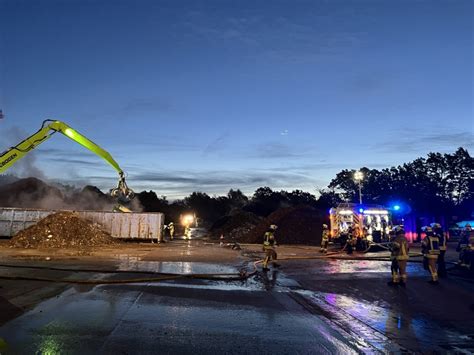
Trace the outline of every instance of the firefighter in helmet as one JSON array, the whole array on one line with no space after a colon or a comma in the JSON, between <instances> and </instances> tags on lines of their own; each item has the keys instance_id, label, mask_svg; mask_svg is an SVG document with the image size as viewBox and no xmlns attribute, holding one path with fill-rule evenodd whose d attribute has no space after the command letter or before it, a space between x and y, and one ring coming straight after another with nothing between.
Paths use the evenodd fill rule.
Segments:
<instances>
[{"instance_id":1,"label":"firefighter in helmet","mask_svg":"<svg viewBox=\"0 0 474 355\"><path fill-rule=\"evenodd\" d=\"M400 286L405 286L407 281L407 274L406 269L409 256L408 254L409 250L408 242L405 236L405 232L402 226L398 226L390 233L394 234L394 238L390 244L391 254L391 258L392 262L391 267L392 280L388 282L388 285L393 286L402 285Z\"/></svg>"},{"instance_id":2,"label":"firefighter in helmet","mask_svg":"<svg viewBox=\"0 0 474 355\"><path fill-rule=\"evenodd\" d=\"M274 233L278 227L275 225L271 225L267 231L264 235L263 250L265 253L265 257L263 263L263 271L269 271L268 265L271 260L275 268L281 266L274 261L277 260L277 254L275 250L275 246L277 245Z\"/></svg>"},{"instance_id":3,"label":"firefighter in helmet","mask_svg":"<svg viewBox=\"0 0 474 355\"><path fill-rule=\"evenodd\" d=\"M440 253L437 260L438 272L438 276L442 278L447 276L445 260L445 256L447 248L447 237L443 230L441 224L437 223L432 223L431 226L433 230L434 235L438 237L439 241L439 247Z\"/></svg>"},{"instance_id":4,"label":"firefighter in helmet","mask_svg":"<svg viewBox=\"0 0 474 355\"><path fill-rule=\"evenodd\" d=\"M438 284L437 260L440 253L439 244L439 240L438 236L433 233L433 229L429 225L422 228L426 235L422 242L422 252L424 256L424 267L429 270L431 277L430 284Z\"/></svg>"},{"instance_id":5,"label":"firefighter in helmet","mask_svg":"<svg viewBox=\"0 0 474 355\"><path fill-rule=\"evenodd\" d=\"M343 248L346 250L347 254L352 254L356 244L357 238L356 234L357 232L356 228L354 226L350 226L348 229L348 235L345 247Z\"/></svg>"},{"instance_id":6,"label":"firefighter in helmet","mask_svg":"<svg viewBox=\"0 0 474 355\"><path fill-rule=\"evenodd\" d=\"M363 251L367 251L369 246L368 236L369 232L367 226L364 226L362 230L361 241L361 246Z\"/></svg>"},{"instance_id":7,"label":"firefighter in helmet","mask_svg":"<svg viewBox=\"0 0 474 355\"><path fill-rule=\"evenodd\" d=\"M474 234L471 226L469 223L465 225L463 232L462 230L461 238L457 247L456 251L460 252L459 253L459 264L462 266L469 266L470 252L472 249L474 252Z\"/></svg>"},{"instance_id":8,"label":"firefighter in helmet","mask_svg":"<svg viewBox=\"0 0 474 355\"><path fill-rule=\"evenodd\" d=\"M175 229L174 224L173 222L170 222L167 226L169 232L170 240L173 240L174 238L174 233Z\"/></svg>"},{"instance_id":9,"label":"firefighter in helmet","mask_svg":"<svg viewBox=\"0 0 474 355\"><path fill-rule=\"evenodd\" d=\"M329 240L329 231L328 226L327 224L323 224L322 227L323 228L322 233L322 241L321 243L320 252L325 253L327 253L327 251Z\"/></svg>"},{"instance_id":10,"label":"firefighter in helmet","mask_svg":"<svg viewBox=\"0 0 474 355\"><path fill-rule=\"evenodd\" d=\"M184 235L184 239L186 239L190 240L191 238L191 228L189 226L185 226Z\"/></svg>"}]
</instances>

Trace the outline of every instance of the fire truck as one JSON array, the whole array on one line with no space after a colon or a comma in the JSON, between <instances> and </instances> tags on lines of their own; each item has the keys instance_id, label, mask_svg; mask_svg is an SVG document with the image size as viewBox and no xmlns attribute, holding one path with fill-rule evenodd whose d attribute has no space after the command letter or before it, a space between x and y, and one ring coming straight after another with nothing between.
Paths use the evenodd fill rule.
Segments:
<instances>
[{"instance_id":1,"label":"fire truck","mask_svg":"<svg viewBox=\"0 0 474 355\"><path fill-rule=\"evenodd\" d=\"M379 205L362 205L350 203L341 203L336 207L329 210L330 218L331 238L336 242L345 243L350 231L358 230L361 237L364 233L369 242L381 243L389 240L389 233L392 227L391 217L389 209Z\"/></svg>"}]
</instances>

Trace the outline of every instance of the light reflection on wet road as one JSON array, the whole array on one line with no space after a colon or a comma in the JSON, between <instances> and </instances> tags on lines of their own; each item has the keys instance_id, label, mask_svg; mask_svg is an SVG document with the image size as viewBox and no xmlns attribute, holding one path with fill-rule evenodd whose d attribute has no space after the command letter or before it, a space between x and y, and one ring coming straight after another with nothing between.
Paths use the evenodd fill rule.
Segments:
<instances>
[{"instance_id":1,"label":"light reflection on wet road","mask_svg":"<svg viewBox=\"0 0 474 355\"><path fill-rule=\"evenodd\" d=\"M426 273L419 263L409 264L409 283L407 288L391 288L386 285L389 275L389 262L358 260L302 260L283 263L281 270L261 273L245 281L224 282L220 281L182 280L160 283L111 285L107 286L72 286L58 296L41 303L30 311L0 327L0 335L8 344L12 352L27 353L151 352L170 353L287 353L336 353L345 354L358 352L443 351L472 351L474 322L467 298L472 297L472 287L458 285L455 280L443 280L438 288L426 284ZM195 262L144 261L141 257L117 254L114 265L120 270L137 270L170 273L233 273L239 270L236 266Z\"/></svg>"},{"instance_id":2,"label":"light reflection on wet road","mask_svg":"<svg viewBox=\"0 0 474 355\"><path fill-rule=\"evenodd\" d=\"M45 352L52 351L81 353L95 351L111 353L122 352L206 353L217 351L223 353L354 353L355 348L335 331L327 327L319 318L305 312L283 293L271 294L264 291L221 291L200 289L164 288L154 285L124 285L120 286L102 286L83 293L70 289L56 298L44 302L31 311L1 327L0 332L16 352L29 353L39 350Z\"/></svg>"}]
</instances>

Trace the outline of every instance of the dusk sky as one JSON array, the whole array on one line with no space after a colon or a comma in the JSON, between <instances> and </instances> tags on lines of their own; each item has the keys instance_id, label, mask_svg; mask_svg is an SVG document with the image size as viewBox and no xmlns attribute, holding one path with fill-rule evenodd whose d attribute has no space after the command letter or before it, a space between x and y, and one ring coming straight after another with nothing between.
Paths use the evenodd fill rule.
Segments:
<instances>
[{"instance_id":1,"label":"dusk sky","mask_svg":"<svg viewBox=\"0 0 474 355\"><path fill-rule=\"evenodd\" d=\"M223 195L231 188L239 188L249 195L259 186L289 190L300 189L313 193L326 186L336 173L345 168L383 168L409 161L433 151L452 152L461 146L473 151L473 1L344 1L340 0L324 1L156 1L0 0L0 107L6 117L0 121L0 152L38 130L44 118L52 118L64 121L109 151L127 173L129 186L137 191L152 189L171 199L184 197L194 190ZM58 134L34 152L34 164L48 179L79 184L94 184L106 190L116 184L116 172L98 157ZM24 175L32 172L24 165L32 159L9 171Z\"/></svg>"}]
</instances>

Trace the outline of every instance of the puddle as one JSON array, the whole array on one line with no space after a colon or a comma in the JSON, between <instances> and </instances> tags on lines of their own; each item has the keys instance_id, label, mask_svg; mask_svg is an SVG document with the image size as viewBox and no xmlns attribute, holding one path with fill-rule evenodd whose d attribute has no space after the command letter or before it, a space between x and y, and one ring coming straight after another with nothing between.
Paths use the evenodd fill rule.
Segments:
<instances>
[{"instance_id":1,"label":"puddle","mask_svg":"<svg viewBox=\"0 0 474 355\"><path fill-rule=\"evenodd\" d=\"M121 271L148 271L156 273L188 274L220 274L225 273L234 274L238 274L240 270L236 267L226 265L197 262L177 262L155 261L142 261L141 257L125 255L119 255L118 258L119 262L117 265L117 269Z\"/></svg>"},{"instance_id":2,"label":"puddle","mask_svg":"<svg viewBox=\"0 0 474 355\"><path fill-rule=\"evenodd\" d=\"M370 339L370 334L377 330L380 334L413 351L419 351L429 349L439 351L446 348L447 344L455 344L457 349L469 349L472 339L467 335L461 333L455 329L444 326L440 322L432 320L427 315L415 314L408 309L397 309L382 301L374 302L368 302L341 294L307 291L309 290L298 290L297 293L303 296L318 307L322 309L322 313L329 318L344 324L346 331L358 333L365 328L368 333L363 335Z\"/></svg>"}]
</instances>

